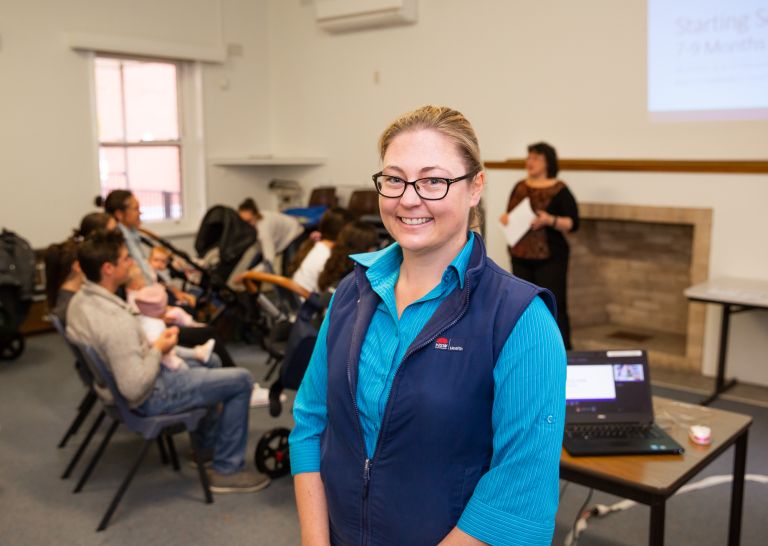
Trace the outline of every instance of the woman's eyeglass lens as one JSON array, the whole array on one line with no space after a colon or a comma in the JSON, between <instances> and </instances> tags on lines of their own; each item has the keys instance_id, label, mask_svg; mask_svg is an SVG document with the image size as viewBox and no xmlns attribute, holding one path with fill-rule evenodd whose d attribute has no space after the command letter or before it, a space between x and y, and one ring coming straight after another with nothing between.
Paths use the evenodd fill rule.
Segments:
<instances>
[{"instance_id":1,"label":"woman's eyeglass lens","mask_svg":"<svg viewBox=\"0 0 768 546\"><path fill-rule=\"evenodd\" d=\"M474 176L477 172L472 172L460 177L452 179L435 177L423 178L410 182L395 176L378 173L372 176L377 192L384 197L389 198L398 198L402 196L409 185L413 185L416 192L422 199L429 200L438 200L442 199L447 195L450 185L456 182L470 178Z\"/></svg>"}]
</instances>

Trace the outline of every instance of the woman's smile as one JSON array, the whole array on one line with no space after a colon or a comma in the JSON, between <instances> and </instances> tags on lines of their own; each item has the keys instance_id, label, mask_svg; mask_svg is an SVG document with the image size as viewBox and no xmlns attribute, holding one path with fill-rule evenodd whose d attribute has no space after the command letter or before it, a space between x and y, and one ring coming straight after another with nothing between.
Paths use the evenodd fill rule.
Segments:
<instances>
[{"instance_id":1,"label":"woman's smile","mask_svg":"<svg viewBox=\"0 0 768 546\"><path fill-rule=\"evenodd\" d=\"M433 221L433 217L408 217L398 216L398 219L403 223L410 226L417 226L425 224Z\"/></svg>"}]
</instances>

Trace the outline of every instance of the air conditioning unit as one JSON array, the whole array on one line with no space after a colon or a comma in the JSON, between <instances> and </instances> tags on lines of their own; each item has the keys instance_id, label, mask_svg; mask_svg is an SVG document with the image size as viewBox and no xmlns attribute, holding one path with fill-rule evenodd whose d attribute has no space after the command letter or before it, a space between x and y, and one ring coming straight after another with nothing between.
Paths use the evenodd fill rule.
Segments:
<instances>
[{"instance_id":1,"label":"air conditioning unit","mask_svg":"<svg viewBox=\"0 0 768 546\"><path fill-rule=\"evenodd\" d=\"M417 21L417 0L315 0L316 18L318 25L323 29L332 33L353 31L363 29L412 24Z\"/></svg>"}]
</instances>

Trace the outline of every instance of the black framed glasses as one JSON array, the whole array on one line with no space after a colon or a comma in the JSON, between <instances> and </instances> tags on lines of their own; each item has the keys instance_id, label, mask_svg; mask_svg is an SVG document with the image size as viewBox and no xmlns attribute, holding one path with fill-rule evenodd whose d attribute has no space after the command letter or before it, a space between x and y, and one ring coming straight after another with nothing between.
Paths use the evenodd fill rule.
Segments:
<instances>
[{"instance_id":1,"label":"black framed glasses","mask_svg":"<svg viewBox=\"0 0 768 546\"><path fill-rule=\"evenodd\" d=\"M454 183L474 177L480 171L476 170L457 178L449 179L450 178L432 177L423 178L413 181L407 181L399 177L391 175L387 175L380 172L372 175L372 179L379 194L386 198L398 198L402 196L409 185L412 185L418 196L425 200L441 200L446 196L451 185Z\"/></svg>"}]
</instances>

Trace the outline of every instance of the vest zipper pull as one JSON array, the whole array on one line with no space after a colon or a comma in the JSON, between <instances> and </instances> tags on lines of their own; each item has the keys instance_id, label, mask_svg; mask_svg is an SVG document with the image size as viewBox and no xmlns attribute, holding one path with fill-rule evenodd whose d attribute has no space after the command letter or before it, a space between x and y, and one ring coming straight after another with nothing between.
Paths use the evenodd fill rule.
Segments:
<instances>
[{"instance_id":1,"label":"vest zipper pull","mask_svg":"<svg viewBox=\"0 0 768 546\"><path fill-rule=\"evenodd\" d=\"M369 485L370 479L370 473L372 464L371 460L366 458L364 466L364 473L363 475L364 481L363 498L367 498L368 494Z\"/></svg>"}]
</instances>

